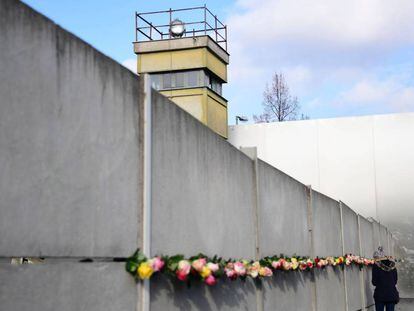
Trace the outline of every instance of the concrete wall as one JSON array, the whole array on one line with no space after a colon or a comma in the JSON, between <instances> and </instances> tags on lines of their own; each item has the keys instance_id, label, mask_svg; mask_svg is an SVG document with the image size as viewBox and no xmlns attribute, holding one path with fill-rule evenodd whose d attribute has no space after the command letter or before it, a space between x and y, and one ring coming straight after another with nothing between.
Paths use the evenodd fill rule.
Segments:
<instances>
[{"instance_id":1,"label":"concrete wall","mask_svg":"<svg viewBox=\"0 0 414 311\"><path fill-rule=\"evenodd\" d=\"M343 203L341 201L341 210L343 234L343 245L344 253L361 254L359 234L358 215L351 209ZM361 283L362 274L358 267L353 267L349 269L345 269L344 274L345 279L344 281L346 289L346 298L349 310L358 310L363 308L364 304L362 291L360 286L355 286L355 284Z\"/></svg>"},{"instance_id":2,"label":"concrete wall","mask_svg":"<svg viewBox=\"0 0 414 311\"><path fill-rule=\"evenodd\" d=\"M20 2L13 0L1 0L0 5L0 241L0 310L133 310L137 303L137 292L133 281L124 271L124 263L110 263L111 258L129 256L140 241L140 196L139 177L141 172L139 138L141 134L139 103L141 99L139 78L120 65ZM10 258L15 256L46 257L45 264L17 266L10 265ZM79 263L81 257L105 262L99 263ZM51 264L51 257L58 258Z\"/></svg>"},{"instance_id":3,"label":"concrete wall","mask_svg":"<svg viewBox=\"0 0 414 311\"><path fill-rule=\"evenodd\" d=\"M254 176L253 163L249 158L177 106L154 91L152 96L153 100L153 127L152 140L153 144L152 219L151 253L156 254L162 253L169 254L181 253L189 256L201 252L212 256L216 254L228 258L255 258L255 229L253 220L255 200L254 193ZM222 284L219 288L211 290L202 285L188 290L185 286L181 290L174 287L165 280L159 279L152 281L152 292L151 309L156 310L164 310L168 304L170 310L182 310L189 306L194 310L238 310L242 308L255 311L256 299L252 285L248 283L241 286L235 283ZM234 289L239 292L240 300L227 294Z\"/></svg>"},{"instance_id":4,"label":"concrete wall","mask_svg":"<svg viewBox=\"0 0 414 311\"><path fill-rule=\"evenodd\" d=\"M364 218L360 216L359 218L360 228L361 250L361 254L364 256L369 256L373 253L377 246L374 242L374 226L371 222ZM366 269L363 271L364 289L364 299L367 306L374 304L373 297L373 293L374 289L370 281L371 279L371 269Z\"/></svg>"},{"instance_id":5,"label":"concrete wall","mask_svg":"<svg viewBox=\"0 0 414 311\"><path fill-rule=\"evenodd\" d=\"M1 95L0 116L0 237L0 303L2 310L137 310L137 303L141 301L133 280L124 270L123 263L113 262L114 258L129 256L141 242L142 175L143 103L143 86L139 78L56 25L19 2L6 0L0 3L0 91ZM151 147L151 254L200 253L247 259L274 254L322 256L337 255L350 251L371 256L374 249L374 224L357 215L342 203L315 191L270 165L238 150L157 92L151 91ZM360 310L362 301L368 306L372 295L368 271L328 269L312 272L278 273L270 280L262 282L220 282L215 288L196 283L190 288L156 275L151 281L150 310ZM35 265L10 265L10 258L21 256L45 258L44 264ZM378 225L377 240L388 238L383 228ZM89 258L95 262L79 263L81 258Z\"/></svg>"},{"instance_id":6,"label":"concrete wall","mask_svg":"<svg viewBox=\"0 0 414 311\"><path fill-rule=\"evenodd\" d=\"M58 264L22 265L0 264L0 300L1 310L7 311L20 310L36 310L48 311L61 310L65 311L80 310L94 311L103 310L134 310L137 303L137 293L134 280L125 272L124 263L83 263L67 262Z\"/></svg>"},{"instance_id":7,"label":"concrete wall","mask_svg":"<svg viewBox=\"0 0 414 311\"><path fill-rule=\"evenodd\" d=\"M414 113L395 114L314 120L229 126L229 142L238 147L258 147L258 157L318 191L346 202L357 212L365 217L373 217L389 228L396 238L406 251L401 254L406 259L401 277L401 293L406 297L414 297L414 271L414 240L412 234L414 227L414 194L411 189L414 181L414 141L411 136L414 131ZM383 241L383 247L387 248L387 241Z\"/></svg>"},{"instance_id":8,"label":"concrete wall","mask_svg":"<svg viewBox=\"0 0 414 311\"><path fill-rule=\"evenodd\" d=\"M332 199L318 192L312 191L312 214L313 224L312 228L313 232L314 250L315 255L324 257L329 256L334 256L334 254L342 254L341 215L339 206L339 202ZM339 310L345 310L345 287L343 279L343 270L336 268L331 269L319 270L315 272L317 279L316 285L317 303L317 310L328 310L333 307L332 301L335 301L335 307Z\"/></svg>"},{"instance_id":9,"label":"concrete wall","mask_svg":"<svg viewBox=\"0 0 414 311\"><path fill-rule=\"evenodd\" d=\"M257 164L258 184L259 239L261 256L273 255L282 253L287 255L296 254L304 256L310 256L312 251L309 236L308 212L309 194L307 187L289 176L259 159ZM312 274L288 273L278 273L276 277L268 282L264 282L263 287L264 310L307 310L312 307L314 284Z\"/></svg>"},{"instance_id":10,"label":"concrete wall","mask_svg":"<svg viewBox=\"0 0 414 311\"><path fill-rule=\"evenodd\" d=\"M137 77L93 48L19 2L8 0L0 2L0 39L0 66L1 70L0 91L1 96L0 115L0 192L2 198L0 204L0 256L127 256L131 251L131 246L138 243L138 203L140 194L138 189L139 163L138 159L139 113L138 109L139 85Z\"/></svg>"},{"instance_id":11,"label":"concrete wall","mask_svg":"<svg viewBox=\"0 0 414 311\"><path fill-rule=\"evenodd\" d=\"M189 255L201 252L211 256L219 254L226 258L253 258L257 255L264 256L283 253L288 254L329 256L347 253L361 254L363 247L367 257L371 257L374 250L374 224L357 214L344 204L309 188L291 177L255 157L254 150L246 149L242 152L236 149L165 98L153 91L152 120L153 166L152 185L152 216L151 253L181 253ZM372 306L372 289L370 283L370 269L346 268L332 268L306 273L276 273L275 277L262 283L222 282L218 287L210 288L197 284L189 290L183 285L159 276L151 281L151 308L155 310L165 309L166 305L171 310L356 310ZM359 230L361 221L363 232Z\"/></svg>"}]
</instances>

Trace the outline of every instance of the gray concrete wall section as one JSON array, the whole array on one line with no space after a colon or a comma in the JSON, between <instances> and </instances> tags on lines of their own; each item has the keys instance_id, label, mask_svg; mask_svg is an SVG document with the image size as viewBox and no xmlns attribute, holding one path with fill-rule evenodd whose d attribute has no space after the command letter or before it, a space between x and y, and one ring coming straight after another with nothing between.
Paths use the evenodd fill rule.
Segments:
<instances>
[{"instance_id":1,"label":"gray concrete wall section","mask_svg":"<svg viewBox=\"0 0 414 311\"><path fill-rule=\"evenodd\" d=\"M316 191L312 191L312 208L314 252L319 256L334 256L342 253L341 222L341 218L339 202L332 199ZM332 302L335 301L336 310L345 310L345 291L343 279L343 271L339 268L333 268L329 267L326 269L315 271L316 280L317 310L329 310L332 306Z\"/></svg>"},{"instance_id":2,"label":"gray concrete wall section","mask_svg":"<svg viewBox=\"0 0 414 311\"><path fill-rule=\"evenodd\" d=\"M374 230L373 223L361 216L359 216L360 226L360 232L362 249L361 252L364 257L372 258L375 249L374 238ZM366 306L372 305L374 303L373 296L374 288L371 283L371 270L372 269L368 268L363 269L364 287L363 291L364 293Z\"/></svg>"},{"instance_id":3,"label":"gray concrete wall section","mask_svg":"<svg viewBox=\"0 0 414 311\"><path fill-rule=\"evenodd\" d=\"M296 254L306 256L311 254L309 239L307 212L308 198L306 186L264 162L258 160L259 222L260 250L262 256L274 255L282 253L288 255ZM312 304L312 288L313 284L310 273L287 273L281 272L276 274L275 280L268 282L264 282L264 310L270 310L307 310Z\"/></svg>"},{"instance_id":4,"label":"gray concrete wall section","mask_svg":"<svg viewBox=\"0 0 414 311\"><path fill-rule=\"evenodd\" d=\"M314 278L312 272L307 272L303 273L299 272L277 272L271 280L263 282L263 305L265 311L307 310L312 310L313 301L313 286L315 286Z\"/></svg>"},{"instance_id":5,"label":"gray concrete wall section","mask_svg":"<svg viewBox=\"0 0 414 311\"><path fill-rule=\"evenodd\" d=\"M138 242L138 204L140 196L138 182L140 169L138 159L139 113L138 109L139 93L139 78L120 65L97 51L90 46L18 1L4 0L0 2L0 172L0 256L128 256Z\"/></svg>"},{"instance_id":6,"label":"gray concrete wall section","mask_svg":"<svg viewBox=\"0 0 414 311\"><path fill-rule=\"evenodd\" d=\"M351 209L343 203L341 202L342 215L343 227L344 249L344 254L352 253L353 254L360 254L359 236L358 221L358 215ZM346 280L347 300L348 306L348 310L357 310L362 309L363 305L362 306L363 300L361 287L356 284L360 284L361 272L358 267L351 266L345 269L344 272Z\"/></svg>"},{"instance_id":7,"label":"gray concrete wall section","mask_svg":"<svg viewBox=\"0 0 414 311\"><path fill-rule=\"evenodd\" d=\"M202 252L211 256L217 254L226 258L255 258L255 246L254 207L255 206L253 164L252 160L239 151L187 113L157 93L153 92L153 109L152 114L153 133L152 228L151 247L153 254L160 253L169 254L182 253L188 256ZM197 287L193 290L183 289L162 279L155 279L152 283L151 310L164 310L168 304L168 310L190 310L211 310L255 310L256 298L251 284L240 286L239 282L223 284L216 288ZM242 298L239 302L228 293L237 287L237 296Z\"/></svg>"},{"instance_id":8,"label":"gray concrete wall section","mask_svg":"<svg viewBox=\"0 0 414 311\"><path fill-rule=\"evenodd\" d=\"M361 255L365 257L372 258L374 252L376 248L375 249L374 238L374 230L373 223L368 220L365 218L359 215L360 226L361 246Z\"/></svg>"},{"instance_id":9,"label":"gray concrete wall section","mask_svg":"<svg viewBox=\"0 0 414 311\"><path fill-rule=\"evenodd\" d=\"M391 252L390 251L388 244L388 234L387 229L385 226L381 225L379 226L380 236L380 244L384 249L385 254L387 255Z\"/></svg>"},{"instance_id":10,"label":"gray concrete wall section","mask_svg":"<svg viewBox=\"0 0 414 311\"><path fill-rule=\"evenodd\" d=\"M377 250L380 245L381 247L380 229L380 225L377 221L373 220L372 219L373 228L373 232L374 246L374 250Z\"/></svg>"},{"instance_id":11,"label":"gray concrete wall section","mask_svg":"<svg viewBox=\"0 0 414 311\"><path fill-rule=\"evenodd\" d=\"M125 272L123 263L67 263L56 264L22 265L13 265L0 263L0 309L4 311L54 311L59 310L64 311L83 310L87 311L116 310L135 310L138 297L134 280Z\"/></svg>"},{"instance_id":12,"label":"gray concrete wall section","mask_svg":"<svg viewBox=\"0 0 414 311\"><path fill-rule=\"evenodd\" d=\"M344 244L344 253L360 254L359 238L358 219L358 215L350 208L343 203L341 203L342 209L343 224Z\"/></svg>"},{"instance_id":13,"label":"gray concrete wall section","mask_svg":"<svg viewBox=\"0 0 414 311\"><path fill-rule=\"evenodd\" d=\"M195 252L203 252L210 255L218 254L225 257L242 258L255 258L255 232L253 219L255 203L253 165L252 160L229 144L190 115L154 91L153 95L153 133L152 139L153 143L152 216L152 253L181 253L192 256Z\"/></svg>"},{"instance_id":14,"label":"gray concrete wall section","mask_svg":"<svg viewBox=\"0 0 414 311\"><path fill-rule=\"evenodd\" d=\"M308 199L306 186L289 176L266 163L258 160L259 192L259 199L260 205L259 214L260 242L261 253L263 256L274 255L275 249L279 252L287 255L296 254L306 256L311 254L309 239L307 212ZM293 232L295 233L294 239L286 237Z\"/></svg>"},{"instance_id":15,"label":"gray concrete wall section","mask_svg":"<svg viewBox=\"0 0 414 311\"><path fill-rule=\"evenodd\" d=\"M252 311L257 310L256 299L256 285L250 280L245 280L247 282L222 280L213 287L200 283L193 283L190 288L181 282L172 282L164 276L157 276L151 279L151 305L150 309L154 311L162 310L175 311L173 310L188 311L193 310L224 311L239 310Z\"/></svg>"},{"instance_id":16,"label":"gray concrete wall section","mask_svg":"<svg viewBox=\"0 0 414 311\"><path fill-rule=\"evenodd\" d=\"M339 202L332 199L316 191L312 191L312 212L313 224L314 248L314 252L319 256L334 256L342 253L341 224L341 218L339 206Z\"/></svg>"}]
</instances>

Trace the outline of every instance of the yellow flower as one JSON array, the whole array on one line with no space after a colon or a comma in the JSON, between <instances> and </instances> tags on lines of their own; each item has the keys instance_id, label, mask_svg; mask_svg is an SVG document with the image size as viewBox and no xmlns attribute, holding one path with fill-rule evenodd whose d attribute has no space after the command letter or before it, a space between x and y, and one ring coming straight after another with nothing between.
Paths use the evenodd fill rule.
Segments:
<instances>
[{"instance_id":1,"label":"yellow flower","mask_svg":"<svg viewBox=\"0 0 414 311\"><path fill-rule=\"evenodd\" d=\"M201 278L206 278L211 275L211 270L206 266L204 266L200 272L200 275L203 277Z\"/></svg>"},{"instance_id":2,"label":"yellow flower","mask_svg":"<svg viewBox=\"0 0 414 311\"><path fill-rule=\"evenodd\" d=\"M137 270L138 275L140 278L141 279L149 279L153 273L154 272L151 266L148 262L142 262Z\"/></svg>"},{"instance_id":3,"label":"yellow flower","mask_svg":"<svg viewBox=\"0 0 414 311\"><path fill-rule=\"evenodd\" d=\"M259 275L262 276L266 276L266 269L264 267L260 267L259 271Z\"/></svg>"},{"instance_id":4,"label":"yellow flower","mask_svg":"<svg viewBox=\"0 0 414 311\"><path fill-rule=\"evenodd\" d=\"M297 258L293 257L291 259L292 269L295 270L298 268L299 264Z\"/></svg>"}]
</instances>

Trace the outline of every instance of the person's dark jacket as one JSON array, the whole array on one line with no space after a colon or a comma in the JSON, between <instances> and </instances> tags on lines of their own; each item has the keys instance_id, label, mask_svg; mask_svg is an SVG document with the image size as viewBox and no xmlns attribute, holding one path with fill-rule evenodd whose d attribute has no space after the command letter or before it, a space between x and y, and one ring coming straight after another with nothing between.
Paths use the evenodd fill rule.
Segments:
<instances>
[{"instance_id":1,"label":"person's dark jacket","mask_svg":"<svg viewBox=\"0 0 414 311\"><path fill-rule=\"evenodd\" d=\"M398 303L399 299L399 294L397 290L396 285L398 280L398 276L397 271L395 267L395 262L388 260L382 260L373 266L372 275L372 283L375 287L374 298L377 301L381 302L394 303Z\"/></svg>"}]
</instances>

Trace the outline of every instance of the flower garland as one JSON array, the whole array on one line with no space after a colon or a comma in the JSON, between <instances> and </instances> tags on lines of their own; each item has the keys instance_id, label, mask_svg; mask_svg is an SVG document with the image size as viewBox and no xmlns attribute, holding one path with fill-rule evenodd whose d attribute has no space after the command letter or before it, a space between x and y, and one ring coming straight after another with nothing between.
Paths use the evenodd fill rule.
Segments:
<instances>
[{"instance_id":1,"label":"flower garland","mask_svg":"<svg viewBox=\"0 0 414 311\"><path fill-rule=\"evenodd\" d=\"M309 271L313 269L323 269L328 266L337 267L356 265L360 268L375 264L374 260L351 254L337 257L331 256L324 258L319 257L313 258L297 256L287 257L282 255L278 256L269 256L259 260L235 260L231 259L225 260L216 256L211 258L202 254L186 259L183 255L167 256L156 256L149 259L138 249L132 256L127 259L126 266L126 270L138 280L150 279L154 273L162 273L183 282L190 284L192 280L196 280L201 281L210 286L215 285L220 278L227 278L231 280L239 279L244 280L248 277L254 279L258 279L270 277L278 270L283 271Z\"/></svg>"}]
</instances>

